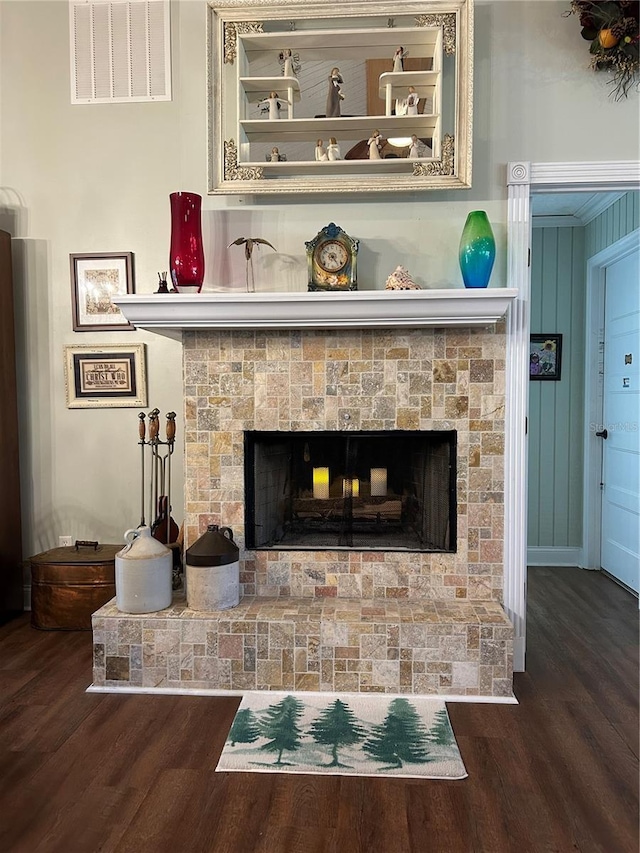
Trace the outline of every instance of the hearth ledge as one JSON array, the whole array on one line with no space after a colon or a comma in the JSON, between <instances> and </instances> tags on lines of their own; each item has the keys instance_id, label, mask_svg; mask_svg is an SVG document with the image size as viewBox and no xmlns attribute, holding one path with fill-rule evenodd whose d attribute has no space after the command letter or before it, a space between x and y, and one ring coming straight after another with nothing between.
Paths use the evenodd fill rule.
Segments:
<instances>
[{"instance_id":1,"label":"hearth ledge","mask_svg":"<svg viewBox=\"0 0 640 853\"><path fill-rule=\"evenodd\" d=\"M183 593L175 593L171 607L152 614L127 614L119 611L114 598L92 615L94 651L93 688L156 688L186 690L290 690L370 693L487 696L513 696L512 666L512 625L499 602L491 600L415 599L382 598L356 599L333 597L243 596L238 606L222 611L197 611L188 607Z\"/></svg>"},{"instance_id":2,"label":"hearth ledge","mask_svg":"<svg viewBox=\"0 0 640 853\"><path fill-rule=\"evenodd\" d=\"M485 289L448 289L407 291L298 292L294 293L274 292L251 293L241 292L207 292L199 294L168 294L126 295L113 298L127 320L137 327L162 333L214 329L321 329L368 328L479 327L492 325L502 318L519 292L515 289L505 288Z\"/></svg>"}]
</instances>

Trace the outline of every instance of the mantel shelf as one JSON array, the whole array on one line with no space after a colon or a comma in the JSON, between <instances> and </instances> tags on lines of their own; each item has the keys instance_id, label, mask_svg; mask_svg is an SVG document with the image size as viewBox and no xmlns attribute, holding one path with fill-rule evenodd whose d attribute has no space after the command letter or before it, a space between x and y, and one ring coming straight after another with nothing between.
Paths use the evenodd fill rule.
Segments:
<instances>
[{"instance_id":1,"label":"mantel shelf","mask_svg":"<svg viewBox=\"0 0 640 853\"><path fill-rule=\"evenodd\" d=\"M118 296L113 299L128 320L135 326L175 337L171 332L213 329L281 329L467 327L491 325L501 318L518 293L517 289L451 289L407 291L286 292L204 292L200 294L159 294Z\"/></svg>"}]
</instances>

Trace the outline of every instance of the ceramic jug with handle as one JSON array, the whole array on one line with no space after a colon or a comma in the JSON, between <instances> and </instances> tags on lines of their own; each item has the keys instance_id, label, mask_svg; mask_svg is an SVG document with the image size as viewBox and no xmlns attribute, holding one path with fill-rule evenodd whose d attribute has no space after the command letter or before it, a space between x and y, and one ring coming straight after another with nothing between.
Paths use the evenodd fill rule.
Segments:
<instances>
[{"instance_id":1,"label":"ceramic jug with handle","mask_svg":"<svg viewBox=\"0 0 640 853\"><path fill-rule=\"evenodd\" d=\"M187 602L190 609L200 611L215 611L228 609L239 605L239 548L233 540L233 531L227 527L220 528L216 525L209 525L206 532L186 551L185 560L186 570Z\"/></svg>"},{"instance_id":2,"label":"ceramic jug with handle","mask_svg":"<svg viewBox=\"0 0 640 853\"><path fill-rule=\"evenodd\" d=\"M171 550L152 536L150 527L144 526L128 530L124 533L125 547L115 555L116 607L124 613L147 613L160 611L170 606L172 601L172 579L173 559Z\"/></svg>"}]
</instances>

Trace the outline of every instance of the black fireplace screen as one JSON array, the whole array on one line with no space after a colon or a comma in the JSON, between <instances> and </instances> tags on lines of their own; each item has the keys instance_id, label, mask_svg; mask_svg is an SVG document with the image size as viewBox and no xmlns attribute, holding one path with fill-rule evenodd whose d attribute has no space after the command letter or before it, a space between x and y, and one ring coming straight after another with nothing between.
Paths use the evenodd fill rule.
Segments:
<instances>
[{"instance_id":1,"label":"black fireplace screen","mask_svg":"<svg viewBox=\"0 0 640 853\"><path fill-rule=\"evenodd\" d=\"M320 549L392 550L456 552L456 431L320 432L267 432L245 431L245 526L247 547L254 549Z\"/></svg>"}]
</instances>

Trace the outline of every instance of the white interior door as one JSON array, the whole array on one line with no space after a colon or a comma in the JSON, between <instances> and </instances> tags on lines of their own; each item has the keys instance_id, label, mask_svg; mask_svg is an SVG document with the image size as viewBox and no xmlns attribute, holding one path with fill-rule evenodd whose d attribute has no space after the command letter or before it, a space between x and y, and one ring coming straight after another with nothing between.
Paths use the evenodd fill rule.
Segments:
<instances>
[{"instance_id":1,"label":"white interior door","mask_svg":"<svg viewBox=\"0 0 640 853\"><path fill-rule=\"evenodd\" d=\"M603 400L603 443L601 567L638 593L640 584L640 252L637 247L632 253L608 266L605 275L605 334Z\"/></svg>"}]
</instances>

